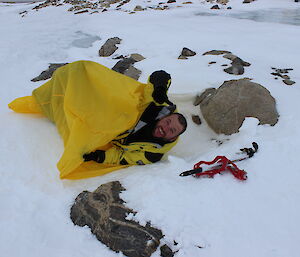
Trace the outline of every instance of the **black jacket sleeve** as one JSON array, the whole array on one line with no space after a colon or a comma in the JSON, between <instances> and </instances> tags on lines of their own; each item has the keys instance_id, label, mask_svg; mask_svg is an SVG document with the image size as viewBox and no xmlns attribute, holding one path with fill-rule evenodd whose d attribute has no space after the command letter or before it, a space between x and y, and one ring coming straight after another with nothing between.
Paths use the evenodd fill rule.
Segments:
<instances>
[{"instance_id":1,"label":"black jacket sleeve","mask_svg":"<svg viewBox=\"0 0 300 257\"><path fill-rule=\"evenodd\" d=\"M94 161L99 163L103 163L105 159L105 151L99 150L97 150L88 154L85 154L84 153L83 158L85 162L88 161Z\"/></svg>"}]
</instances>

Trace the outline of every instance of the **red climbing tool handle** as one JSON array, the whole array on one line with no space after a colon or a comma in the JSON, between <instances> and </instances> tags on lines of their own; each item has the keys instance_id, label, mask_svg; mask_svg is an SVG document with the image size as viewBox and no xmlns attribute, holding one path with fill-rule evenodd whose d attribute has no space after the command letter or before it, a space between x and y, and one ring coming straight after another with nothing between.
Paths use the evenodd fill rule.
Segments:
<instances>
[{"instance_id":1,"label":"red climbing tool handle","mask_svg":"<svg viewBox=\"0 0 300 257\"><path fill-rule=\"evenodd\" d=\"M209 165L216 164L218 165L214 166L215 168L202 172L194 174L195 177L206 176L211 177L211 179L215 175L227 170L231 172L233 176L240 180L246 180L247 178L247 174L244 170L240 170L237 166L236 164L235 164L225 156L216 156L214 160L210 162L202 161L199 162L194 165L194 169L198 169L202 167L200 166L203 164Z\"/></svg>"}]
</instances>

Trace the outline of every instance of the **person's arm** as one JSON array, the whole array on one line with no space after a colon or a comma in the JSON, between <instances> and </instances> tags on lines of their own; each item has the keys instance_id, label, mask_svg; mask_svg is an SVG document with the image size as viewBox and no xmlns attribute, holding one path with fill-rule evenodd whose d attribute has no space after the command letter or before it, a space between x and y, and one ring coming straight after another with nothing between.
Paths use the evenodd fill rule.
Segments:
<instances>
[{"instance_id":1,"label":"person's arm","mask_svg":"<svg viewBox=\"0 0 300 257\"><path fill-rule=\"evenodd\" d=\"M132 144L128 144L128 148L123 148L116 146L112 147L106 151L101 150L97 150L88 154L83 155L84 161L95 161L99 163L111 164L130 165L141 165L153 163L161 160L164 154L160 153L155 153L148 151L144 150L143 146L140 146L136 143Z\"/></svg>"},{"instance_id":2,"label":"person's arm","mask_svg":"<svg viewBox=\"0 0 300 257\"><path fill-rule=\"evenodd\" d=\"M167 94L167 92L170 86L171 82L171 75L166 72L162 70L160 70L152 73L149 78L149 81L152 85L153 83L154 90L152 96L155 101L160 104L166 103L171 104L172 104L169 100Z\"/></svg>"}]
</instances>

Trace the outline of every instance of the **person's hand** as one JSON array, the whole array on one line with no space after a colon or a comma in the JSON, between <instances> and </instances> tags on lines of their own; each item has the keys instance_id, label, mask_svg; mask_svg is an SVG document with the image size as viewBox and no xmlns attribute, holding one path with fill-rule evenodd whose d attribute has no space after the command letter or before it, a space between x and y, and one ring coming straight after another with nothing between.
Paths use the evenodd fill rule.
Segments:
<instances>
[{"instance_id":1,"label":"person's hand","mask_svg":"<svg viewBox=\"0 0 300 257\"><path fill-rule=\"evenodd\" d=\"M167 91L171 83L171 75L166 72L162 70L158 71L156 71L151 74L149 78L149 82L153 84L154 88L152 95L153 98L157 103L162 104L165 102L169 102L167 94Z\"/></svg>"},{"instance_id":2,"label":"person's hand","mask_svg":"<svg viewBox=\"0 0 300 257\"><path fill-rule=\"evenodd\" d=\"M155 87L165 87L166 89L166 90L170 87L171 81L171 75L166 72L162 70L160 70L152 73L149 78L150 84L151 82L154 86Z\"/></svg>"},{"instance_id":3,"label":"person's hand","mask_svg":"<svg viewBox=\"0 0 300 257\"><path fill-rule=\"evenodd\" d=\"M96 150L96 151L86 154L83 155L83 158L85 162L88 161L94 161L99 163L103 163L103 162L105 159L105 151L100 150Z\"/></svg>"}]
</instances>

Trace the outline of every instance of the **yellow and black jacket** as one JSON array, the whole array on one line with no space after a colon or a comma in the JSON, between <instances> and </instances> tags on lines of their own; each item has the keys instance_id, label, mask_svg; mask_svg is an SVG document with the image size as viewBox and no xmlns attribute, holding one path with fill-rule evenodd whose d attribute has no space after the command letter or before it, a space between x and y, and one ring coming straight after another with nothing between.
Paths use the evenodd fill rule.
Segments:
<instances>
[{"instance_id":1,"label":"yellow and black jacket","mask_svg":"<svg viewBox=\"0 0 300 257\"><path fill-rule=\"evenodd\" d=\"M130 165L141 165L153 163L159 161L167 151L169 151L176 143L176 141L172 142L168 142L161 139L153 138L152 133L157 121L161 118L174 112L175 110L174 106L168 106L158 105L152 102L146 109L134 129L127 131L123 133L111 142L112 146L106 151L98 150L89 154L84 155L85 161L95 161L99 163Z\"/></svg>"}]
</instances>

